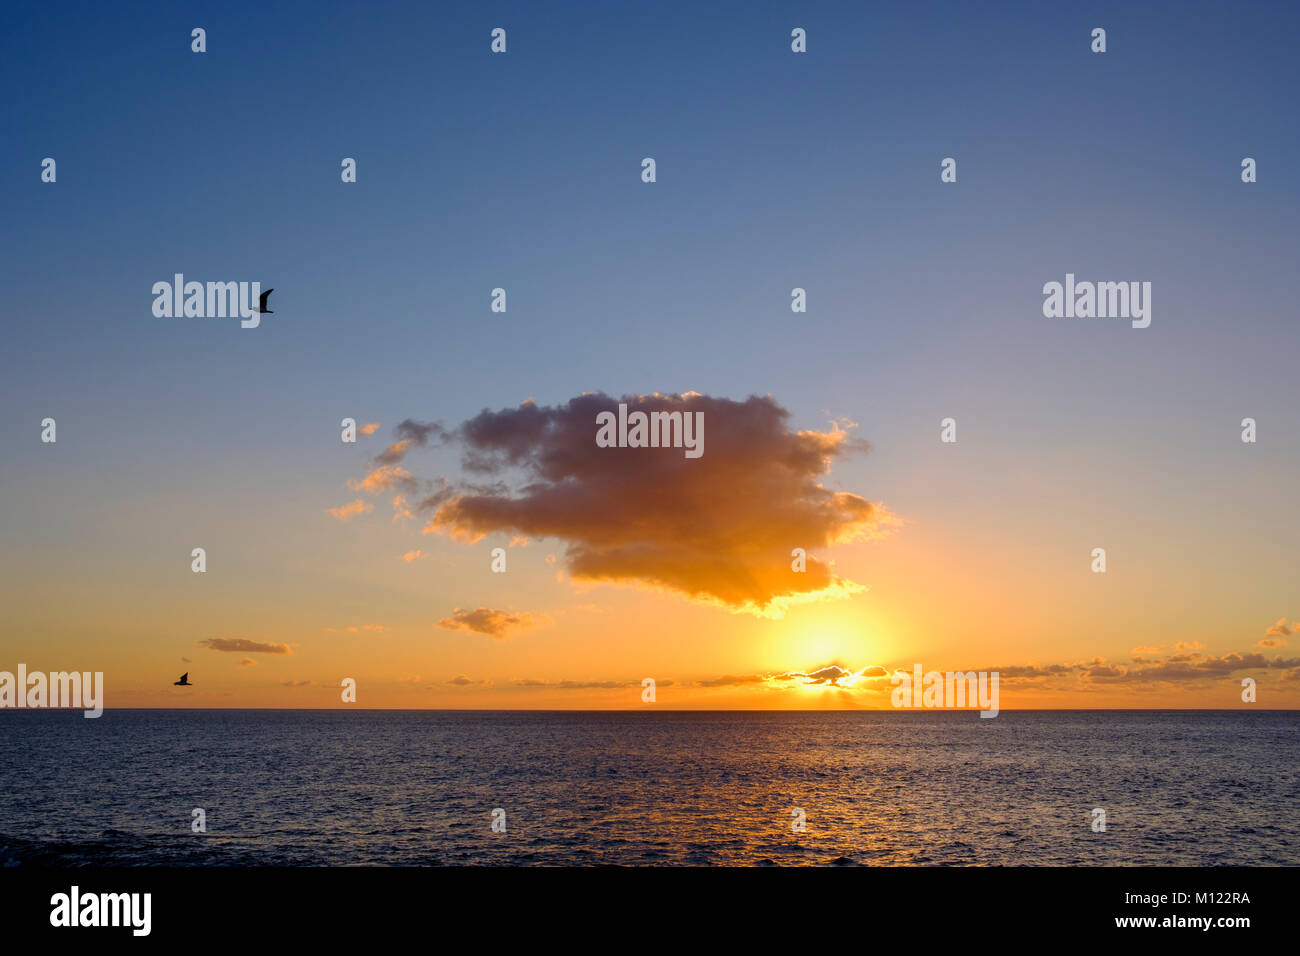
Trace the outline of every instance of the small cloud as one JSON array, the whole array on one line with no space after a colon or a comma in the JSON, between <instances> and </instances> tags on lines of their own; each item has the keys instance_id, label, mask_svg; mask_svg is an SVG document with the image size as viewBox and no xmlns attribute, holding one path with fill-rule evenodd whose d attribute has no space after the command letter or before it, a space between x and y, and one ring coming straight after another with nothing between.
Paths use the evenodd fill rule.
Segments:
<instances>
[{"instance_id":1,"label":"small cloud","mask_svg":"<svg viewBox=\"0 0 1300 956\"><path fill-rule=\"evenodd\" d=\"M339 520L345 522L356 516L373 511L373 505L361 499L357 499L349 503L341 506L326 509L327 513Z\"/></svg>"},{"instance_id":2,"label":"small cloud","mask_svg":"<svg viewBox=\"0 0 1300 956\"><path fill-rule=\"evenodd\" d=\"M222 652L259 653L267 654L286 655L293 654L289 644L279 643L265 643L239 638L211 638L198 643L210 650Z\"/></svg>"},{"instance_id":3,"label":"small cloud","mask_svg":"<svg viewBox=\"0 0 1300 956\"><path fill-rule=\"evenodd\" d=\"M298 687L313 686L315 682L311 680L289 680L281 683L281 686L290 687Z\"/></svg>"},{"instance_id":4,"label":"small cloud","mask_svg":"<svg viewBox=\"0 0 1300 956\"><path fill-rule=\"evenodd\" d=\"M418 485L410 472L395 464L386 464L375 468L362 480L348 479L348 488L374 495L394 487L408 494L418 489Z\"/></svg>"},{"instance_id":5,"label":"small cloud","mask_svg":"<svg viewBox=\"0 0 1300 956\"><path fill-rule=\"evenodd\" d=\"M461 674L447 681L446 684L453 686L459 686L484 685L488 683L485 679L474 680L465 675Z\"/></svg>"},{"instance_id":6,"label":"small cloud","mask_svg":"<svg viewBox=\"0 0 1300 956\"><path fill-rule=\"evenodd\" d=\"M1273 636L1282 637L1289 636L1291 632L1287 625L1287 618L1279 618L1277 622L1266 629L1265 634Z\"/></svg>"},{"instance_id":7,"label":"small cloud","mask_svg":"<svg viewBox=\"0 0 1300 956\"><path fill-rule=\"evenodd\" d=\"M718 677L694 681L695 686L705 688L739 686L764 683L767 679L764 675L724 675Z\"/></svg>"},{"instance_id":8,"label":"small cloud","mask_svg":"<svg viewBox=\"0 0 1300 956\"><path fill-rule=\"evenodd\" d=\"M471 611L457 608L451 616L438 621L438 626L448 629L462 629L491 636L495 639L503 639L506 633L511 630L531 626L537 619L536 615L526 613L514 614L501 610L480 607Z\"/></svg>"},{"instance_id":9,"label":"small cloud","mask_svg":"<svg viewBox=\"0 0 1300 956\"><path fill-rule=\"evenodd\" d=\"M642 686L641 680L589 680L585 681L563 680L554 682L536 679L515 679L510 682L515 686L530 688L549 688L559 690L600 690L623 689ZM657 687L665 687L673 685L672 681L661 680L657 682Z\"/></svg>"},{"instance_id":10,"label":"small cloud","mask_svg":"<svg viewBox=\"0 0 1300 956\"><path fill-rule=\"evenodd\" d=\"M239 661L239 666L244 667L251 666L255 666L257 662L251 658L244 658Z\"/></svg>"},{"instance_id":11,"label":"small cloud","mask_svg":"<svg viewBox=\"0 0 1300 956\"><path fill-rule=\"evenodd\" d=\"M425 559L429 556L420 549L405 552L401 557L404 562L409 563Z\"/></svg>"},{"instance_id":12,"label":"small cloud","mask_svg":"<svg viewBox=\"0 0 1300 956\"><path fill-rule=\"evenodd\" d=\"M1281 638L1266 638L1257 642L1257 646L1264 648L1269 648L1282 647L1287 645L1287 641Z\"/></svg>"},{"instance_id":13,"label":"small cloud","mask_svg":"<svg viewBox=\"0 0 1300 956\"><path fill-rule=\"evenodd\" d=\"M358 429L359 434L366 436L376 433L381 427L380 423L369 423L361 425Z\"/></svg>"},{"instance_id":14,"label":"small cloud","mask_svg":"<svg viewBox=\"0 0 1300 956\"><path fill-rule=\"evenodd\" d=\"M394 430L397 437L404 442L424 447L432 440L445 440L449 435L440 423L423 423L407 419L398 424Z\"/></svg>"},{"instance_id":15,"label":"small cloud","mask_svg":"<svg viewBox=\"0 0 1300 956\"><path fill-rule=\"evenodd\" d=\"M383 625L372 624L356 626L358 625L347 626L345 630L350 633L373 632L377 633L386 631L387 627Z\"/></svg>"},{"instance_id":16,"label":"small cloud","mask_svg":"<svg viewBox=\"0 0 1300 956\"><path fill-rule=\"evenodd\" d=\"M1100 665L1091 667L1086 673L1088 677L1095 680L1114 679L1123 677L1128 673L1128 669L1123 665L1114 666Z\"/></svg>"},{"instance_id":17,"label":"small cloud","mask_svg":"<svg viewBox=\"0 0 1300 956\"><path fill-rule=\"evenodd\" d=\"M1204 645L1198 641L1194 641L1192 642L1178 642L1174 644L1174 649L1178 651L1191 651L1204 649Z\"/></svg>"},{"instance_id":18,"label":"small cloud","mask_svg":"<svg viewBox=\"0 0 1300 956\"><path fill-rule=\"evenodd\" d=\"M400 441L389 445L384 451L375 457L376 461L384 465L390 465L398 463L403 459L410 445L410 441Z\"/></svg>"},{"instance_id":19,"label":"small cloud","mask_svg":"<svg viewBox=\"0 0 1300 956\"><path fill-rule=\"evenodd\" d=\"M295 651L286 644L264 644L259 641L251 641L243 637L211 637L204 641L199 641L199 646L203 646L209 650L218 650L231 654L291 654Z\"/></svg>"},{"instance_id":20,"label":"small cloud","mask_svg":"<svg viewBox=\"0 0 1300 956\"><path fill-rule=\"evenodd\" d=\"M1027 681L1037 681L1045 678L1063 676L1073 673L1076 669L1076 665L1056 664L1042 666L1035 664L1027 664L988 668L989 673L995 671L999 673L1001 679L1013 679ZM1100 663L1102 659L1096 659L1093 663Z\"/></svg>"},{"instance_id":21,"label":"small cloud","mask_svg":"<svg viewBox=\"0 0 1300 956\"><path fill-rule=\"evenodd\" d=\"M190 658L186 657L182 657L181 660L184 663L191 663L193 662Z\"/></svg>"}]
</instances>

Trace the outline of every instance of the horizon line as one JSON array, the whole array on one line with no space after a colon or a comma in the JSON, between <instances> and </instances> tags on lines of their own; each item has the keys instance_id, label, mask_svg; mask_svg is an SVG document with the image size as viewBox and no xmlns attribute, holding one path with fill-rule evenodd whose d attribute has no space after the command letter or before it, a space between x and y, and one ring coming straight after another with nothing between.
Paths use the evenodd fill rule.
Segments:
<instances>
[{"instance_id":1,"label":"horizon line","mask_svg":"<svg viewBox=\"0 0 1300 956\"><path fill-rule=\"evenodd\" d=\"M127 707L105 708L102 713L136 711L291 711L336 712L361 711L372 712L505 713L648 713L656 710L678 713L870 713L930 714L983 713L980 708L693 708L655 706L631 708L458 708L356 707L346 706L324 707L282 707L188 706L184 707ZM1300 712L1300 708L1209 707L1047 708L1003 708L998 713L1095 713L1099 712L1140 713L1247 712L1284 713ZM49 712L77 712L87 709L82 707L0 707L0 713L12 711Z\"/></svg>"}]
</instances>

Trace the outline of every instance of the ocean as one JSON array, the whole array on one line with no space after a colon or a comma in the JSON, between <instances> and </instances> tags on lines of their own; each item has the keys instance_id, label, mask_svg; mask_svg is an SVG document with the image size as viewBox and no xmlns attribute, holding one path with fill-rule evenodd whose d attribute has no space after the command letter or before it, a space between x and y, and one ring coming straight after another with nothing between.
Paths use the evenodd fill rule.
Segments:
<instances>
[{"instance_id":1,"label":"ocean","mask_svg":"<svg viewBox=\"0 0 1300 956\"><path fill-rule=\"evenodd\" d=\"M0 865L1298 865L1300 857L1300 713L1279 711L1004 711L993 720L971 712L589 712L110 710L92 721L77 711L1 711L0 719ZM193 833L194 809L202 809L207 832Z\"/></svg>"}]
</instances>

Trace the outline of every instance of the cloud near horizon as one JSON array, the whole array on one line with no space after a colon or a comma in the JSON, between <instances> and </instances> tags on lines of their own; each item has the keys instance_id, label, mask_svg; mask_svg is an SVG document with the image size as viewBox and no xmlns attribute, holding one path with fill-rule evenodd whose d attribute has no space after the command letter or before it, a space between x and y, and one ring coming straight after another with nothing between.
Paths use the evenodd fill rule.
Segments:
<instances>
[{"instance_id":1,"label":"cloud near horizon","mask_svg":"<svg viewBox=\"0 0 1300 956\"><path fill-rule=\"evenodd\" d=\"M1089 680L1104 682L1120 682L1181 681L1212 678L1226 678L1239 671L1278 668L1292 668L1300 666L1300 659L1287 659L1277 656L1270 660L1262 654L1230 652L1219 657L1197 653L1173 655L1162 661L1139 660L1136 668L1099 662L1082 669Z\"/></svg>"},{"instance_id":2,"label":"cloud near horizon","mask_svg":"<svg viewBox=\"0 0 1300 956\"><path fill-rule=\"evenodd\" d=\"M965 667L925 667L925 671L997 672L1003 685L1041 685L1051 680L1061 689L1086 690L1109 684L1183 682L1229 678L1240 671L1279 671L1278 681L1300 681L1300 659L1266 658L1260 654L1231 653L1219 657L1199 654L1173 656L1163 661L1143 660L1139 667L1111 663L1103 659L1045 665L1031 664L981 668ZM892 693L891 675L897 671L912 676L911 665L893 669L871 664L856 671L835 662L805 671L790 671L782 673L732 674L686 681L684 686L700 689L719 689L757 686L776 691L787 691L800 687L820 687L871 694ZM510 684L522 688L579 689L611 689L640 687L640 680L619 680L553 681L538 679L513 679ZM658 680L658 687L673 686L673 680Z\"/></svg>"},{"instance_id":3,"label":"cloud near horizon","mask_svg":"<svg viewBox=\"0 0 1300 956\"><path fill-rule=\"evenodd\" d=\"M579 681L571 680L551 681L532 679L515 679L510 682L513 686L525 688L546 688L562 690L584 690L607 689L640 688L643 683L639 680L629 680ZM672 686L672 681L655 682L657 687Z\"/></svg>"},{"instance_id":4,"label":"cloud near horizon","mask_svg":"<svg viewBox=\"0 0 1300 956\"><path fill-rule=\"evenodd\" d=\"M872 665L855 672L838 664L830 664L808 672L793 671L765 678L770 683L790 683L804 685L823 685L846 689L854 687L861 681L878 680L889 677L891 672L885 667Z\"/></svg>"},{"instance_id":5,"label":"cloud near horizon","mask_svg":"<svg viewBox=\"0 0 1300 956\"><path fill-rule=\"evenodd\" d=\"M885 509L854 493L827 489L821 483L835 459L868 447L836 422L827 431L791 430L788 411L768 395L739 401L692 393L613 396L589 392L556 406L540 406L530 400L514 408L483 412L454 429L407 419L395 427L395 440L376 460L371 472L348 486L373 494L391 490L403 496L402 509L429 515L422 531L470 544L496 532L526 539L555 538L565 542L564 562L572 579L660 588L739 611L778 618L790 604L847 597L866 588L834 574L828 564L808 553L804 572L792 570L792 550L801 547L805 552L881 535L896 521ZM596 443L598 413L616 411L621 401L631 412L703 413L703 456L687 459L682 448L601 448ZM425 495L415 502L421 483L400 464L412 449L436 442L463 447L462 469L488 482L425 482Z\"/></svg>"}]
</instances>

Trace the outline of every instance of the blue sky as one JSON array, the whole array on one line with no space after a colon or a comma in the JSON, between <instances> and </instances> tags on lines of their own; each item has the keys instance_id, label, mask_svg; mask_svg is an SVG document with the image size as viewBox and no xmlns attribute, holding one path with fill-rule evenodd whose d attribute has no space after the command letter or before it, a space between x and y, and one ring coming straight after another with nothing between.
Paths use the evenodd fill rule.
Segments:
<instances>
[{"instance_id":1,"label":"blue sky","mask_svg":"<svg viewBox=\"0 0 1300 956\"><path fill-rule=\"evenodd\" d=\"M0 490L14 501L59 500L59 508L10 510L0 560L55 569L76 549L121 549L121 531L95 531L112 512L156 519L138 547L177 546L164 530L198 509L218 529L250 511L274 525L299 503L314 522L359 467L339 453L338 420L462 419L531 398L550 405L594 389L614 394L693 390L737 399L771 392L802 428L847 416L876 451L837 467L833 478L913 520L971 542L1106 535L1165 563L1160 588L1179 591L1178 556L1210 539L1221 549L1210 563L1233 615L1281 603L1300 552L1293 493L1298 467L1296 263L1297 9L1271 4L722 4L220 4L25 5L0 12L0 69L8 94L0 165L5 312ZM276 290L261 329L245 331L232 321L154 318L150 286L181 271L192 280L256 280ZM1153 324L1043 318L1041 286L1070 272L1082 279L1152 281ZM57 467L31 443L45 415L60 421ZM959 419L958 454L936 442L940 417ZM282 534L324 547L333 527L307 532L307 518ZM1243 416L1260 421L1261 443L1244 451L1237 437ZM1240 183L1241 157L1259 161L1259 183ZM509 313L489 312L489 291L507 288ZM508 54L489 53L489 31L508 30ZM939 161L957 158L958 183L940 184ZM790 313L793 286L808 289L808 313ZM358 183L340 183L341 158L358 160ZM789 51L794 26L808 30L808 54ZM58 160L58 183L39 182L43 157ZM1089 52L1094 26L1107 29L1108 53ZM190 52L192 27L206 28L208 53ZM640 182L642 157L656 158L658 182Z\"/></svg>"}]
</instances>

